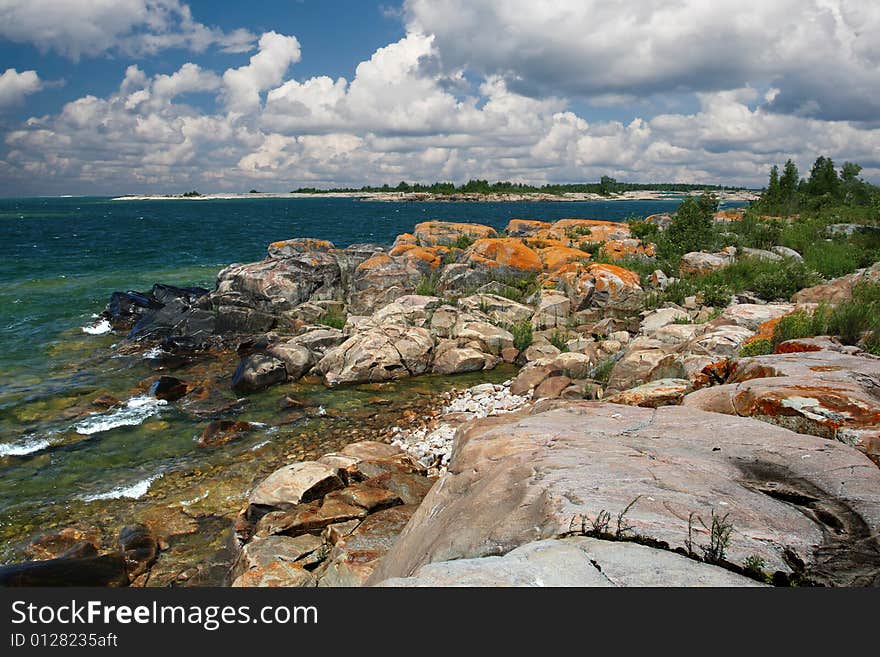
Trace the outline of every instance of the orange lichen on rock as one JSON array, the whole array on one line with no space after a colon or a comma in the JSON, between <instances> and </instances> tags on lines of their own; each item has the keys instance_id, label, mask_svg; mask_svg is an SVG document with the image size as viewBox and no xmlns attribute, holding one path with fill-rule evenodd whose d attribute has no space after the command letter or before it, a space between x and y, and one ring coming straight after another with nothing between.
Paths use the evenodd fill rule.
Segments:
<instances>
[{"instance_id":1,"label":"orange lichen on rock","mask_svg":"<svg viewBox=\"0 0 880 657\"><path fill-rule=\"evenodd\" d=\"M551 224L543 221L523 219L511 219L507 226L506 231L510 237L526 237L534 235L539 231L551 228Z\"/></svg>"},{"instance_id":2,"label":"orange lichen on rock","mask_svg":"<svg viewBox=\"0 0 880 657\"><path fill-rule=\"evenodd\" d=\"M404 245L418 246L418 240L413 234L409 233L403 233L398 235L394 242L393 246L396 247Z\"/></svg>"},{"instance_id":3,"label":"orange lichen on rock","mask_svg":"<svg viewBox=\"0 0 880 657\"><path fill-rule=\"evenodd\" d=\"M588 271L596 280L596 287L597 291L607 290L609 286L618 286L618 283L612 279L617 279L626 286L633 287L640 287L640 279L637 273L615 265L600 263L589 265Z\"/></svg>"},{"instance_id":4,"label":"orange lichen on rock","mask_svg":"<svg viewBox=\"0 0 880 657\"><path fill-rule=\"evenodd\" d=\"M745 211L742 209L731 209L717 212L713 215L714 221L718 223L737 221L741 220L744 216Z\"/></svg>"},{"instance_id":5,"label":"orange lichen on rock","mask_svg":"<svg viewBox=\"0 0 880 657\"><path fill-rule=\"evenodd\" d=\"M543 265L537 253L524 244L521 240L514 238L488 238L478 240L466 251L467 259L475 264L483 264L493 268L502 267L523 272L539 272L543 269Z\"/></svg>"},{"instance_id":6,"label":"orange lichen on rock","mask_svg":"<svg viewBox=\"0 0 880 657\"><path fill-rule=\"evenodd\" d=\"M575 248L564 246L554 246L547 248L543 248L537 251L545 269L549 272L555 272L563 266L572 262L584 261L590 258L591 254Z\"/></svg>"},{"instance_id":7,"label":"orange lichen on rock","mask_svg":"<svg viewBox=\"0 0 880 657\"><path fill-rule=\"evenodd\" d=\"M744 347L762 340L771 340L773 339L776 327L781 321L784 316L779 316L762 323L758 327L755 334L744 343Z\"/></svg>"},{"instance_id":8,"label":"orange lichen on rock","mask_svg":"<svg viewBox=\"0 0 880 657\"><path fill-rule=\"evenodd\" d=\"M378 269L392 262L392 258L386 254L378 254L364 261L357 266L356 271L366 271L374 269Z\"/></svg>"},{"instance_id":9,"label":"orange lichen on rock","mask_svg":"<svg viewBox=\"0 0 880 657\"><path fill-rule=\"evenodd\" d=\"M433 247L425 248L410 244L400 244L392 249L388 254L393 257L403 257L411 261L419 268L429 267L432 269L439 267L442 261L442 253L438 253L440 247Z\"/></svg>"},{"instance_id":10,"label":"orange lichen on rock","mask_svg":"<svg viewBox=\"0 0 880 657\"><path fill-rule=\"evenodd\" d=\"M816 352L823 350L822 346L811 341L803 341L795 339L784 342L776 347L774 351L775 354L798 353Z\"/></svg>"},{"instance_id":11,"label":"orange lichen on rock","mask_svg":"<svg viewBox=\"0 0 880 657\"><path fill-rule=\"evenodd\" d=\"M419 223L415 228L413 235L421 246L453 245L460 238L464 236L473 239L491 238L497 235L496 231L491 227L479 224L435 221Z\"/></svg>"},{"instance_id":12,"label":"orange lichen on rock","mask_svg":"<svg viewBox=\"0 0 880 657\"><path fill-rule=\"evenodd\" d=\"M656 246L652 243L644 243L635 238L626 238L622 239L612 239L604 242L603 249L604 254L609 258L616 260L628 257L652 257L656 255Z\"/></svg>"},{"instance_id":13,"label":"orange lichen on rock","mask_svg":"<svg viewBox=\"0 0 880 657\"><path fill-rule=\"evenodd\" d=\"M314 252L328 252L334 250L334 245L330 241L311 238L295 238L292 239L273 242L268 247L268 253L270 257L289 257L295 254Z\"/></svg>"},{"instance_id":14,"label":"orange lichen on rock","mask_svg":"<svg viewBox=\"0 0 880 657\"><path fill-rule=\"evenodd\" d=\"M629 226L625 223L601 220L568 218L570 219L561 219L553 224L554 229L565 231L575 231L579 233L583 233L586 239L597 242L603 242L613 239L623 239L631 236Z\"/></svg>"}]
</instances>

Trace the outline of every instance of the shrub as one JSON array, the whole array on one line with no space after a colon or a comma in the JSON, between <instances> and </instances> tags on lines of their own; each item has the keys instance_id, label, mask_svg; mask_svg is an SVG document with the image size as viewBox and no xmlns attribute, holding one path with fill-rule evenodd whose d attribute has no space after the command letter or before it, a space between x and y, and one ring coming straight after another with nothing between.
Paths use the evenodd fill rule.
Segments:
<instances>
[{"instance_id":1,"label":"shrub","mask_svg":"<svg viewBox=\"0 0 880 657\"><path fill-rule=\"evenodd\" d=\"M474 238L469 235L465 234L461 234L455 241L451 246L458 249L465 250L471 246L475 242Z\"/></svg>"},{"instance_id":2,"label":"shrub","mask_svg":"<svg viewBox=\"0 0 880 657\"><path fill-rule=\"evenodd\" d=\"M551 344L562 352L566 352L569 350L567 344L569 339L569 335L560 331L554 331L549 338L550 345Z\"/></svg>"},{"instance_id":3,"label":"shrub","mask_svg":"<svg viewBox=\"0 0 880 657\"><path fill-rule=\"evenodd\" d=\"M734 292L728 285L709 284L702 287L700 291L704 304L716 307L725 307L729 304Z\"/></svg>"},{"instance_id":4,"label":"shrub","mask_svg":"<svg viewBox=\"0 0 880 657\"><path fill-rule=\"evenodd\" d=\"M745 344L739 352L741 357L747 357L767 355L773 353L774 349L772 340L767 338L760 338L762 339L753 340Z\"/></svg>"},{"instance_id":5,"label":"shrub","mask_svg":"<svg viewBox=\"0 0 880 657\"><path fill-rule=\"evenodd\" d=\"M514 341L514 347L521 352L528 348L532 344L533 338L533 331L532 326L529 320L522 320L512 326L510 330L513 335Z\"/></svg>"},{"instance_id":6,"label":"shrub","mask_svg":"<svg viewBox=\"0 0 880 657\"><path fill-rule=\"evenodd\" d=\"M347 321L347 317L345 314L336 312L327 312L319 318L318 323L322 325L337 329L343 329Z\"/></svg>"},{"instance_id":7,"label":"shrub","mask_svg":"<svg viewBox=\"0 0 880 657\"><path fill-rule=\"evenodd\" d=\"M425 296L437 296L439 280L439 272L432 272L431 274L423 276L419 284L416 289L415 294Z\"/></svg>"}]
</instances>

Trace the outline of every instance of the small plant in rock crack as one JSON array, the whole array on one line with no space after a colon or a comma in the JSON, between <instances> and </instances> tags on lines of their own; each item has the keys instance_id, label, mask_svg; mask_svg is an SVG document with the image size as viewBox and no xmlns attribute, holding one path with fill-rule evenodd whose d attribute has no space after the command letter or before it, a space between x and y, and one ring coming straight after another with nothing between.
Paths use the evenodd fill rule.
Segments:
<instances>
[{"instance_id":1,"label":"small plant in rock crack","mask_svg":"<svg viewBox=\"0 0 880 657\"><path fill-rule=\"evenodd\" d=\"M764 559L757 554L753 554L746 558L743 564L744 570L750 575L760 579L766 579L766 575L765 571L766 563Z\"/></svg>"},{"instance_id":2,"label":"small plant in rock crack","mask_svg":"<svg viewBox=\"0 0 880 657\"><path fill-rule=\"evenodd\" d=\"M685 547L687 551L687 555L692 558L696 558L696 554L694 550L693 533L693 520L696 515L696 513L692 511L689 515L688 520L688 537L685 542Z\"/></svg>"},{"instance_id":3,"label":"small plant in rock crack","mask_svg":"<svg viewBox=\"0 0 880 657\"><path fill-rule=\"evenodd\" d=\"M615 537L619 540L625 537L627 532L632 530L632 526L627 523L625 519L626 515L641 497L641 495L639 495L631 501L617 516L617 523Z\"/></svg>"},{"instance_id":4,"label":"small plant in rock crack","mask_svg":"<svg viewBox=\"0 0 880 657\"><path fill-rule=\"evenodd\" d=\"M721 563L724 559L727 547L728 547L733 529L733 524L728 521L729 513L722 516L717 515L712 509L711 527L707 527L700 517L698 518L705 529L709 530L710 534L710 542L708 546L701 546L703 557L706 562L716 564Z\"/></svg>"}]
</instances>

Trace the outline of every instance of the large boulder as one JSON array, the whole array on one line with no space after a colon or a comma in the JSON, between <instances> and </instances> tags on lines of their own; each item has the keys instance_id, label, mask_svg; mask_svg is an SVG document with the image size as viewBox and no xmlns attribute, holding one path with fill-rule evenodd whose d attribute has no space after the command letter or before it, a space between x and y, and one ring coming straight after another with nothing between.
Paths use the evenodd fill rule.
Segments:
<instances>
[{"instance_id":1,"label":"large boulder","mask_svg":"<svg viewBox=\"0 0 880 657\"><path fill-rule=\"evenodd\" d=\"M488 316L491 322L500 326L506 326L529 320L534 312L532 308L507 298L495 294L479 293L459 299L458 307L473 313L479 312Z\"/></svg>"},{"instance_id":2,"label":"large boulder","mask_svg":"<svg viewBox=\"0 0 880 657\"><path fill-rule=\"evenodd\" d=\"M316 366L328 385L388 381L426 373L429 368L434 341L429 331L423 328L394 325L384 325L355 334L339 346L329 350Z\"/></svg>"},{"instance_id":3,"label":"large boulder","mask_svg":"<svg viewBox=\"0 0 880 657\"><path fill-rule=\"evenodd\" d=\"M868 356L849 355L838 351L819 350L740 359L733 364L726 384L701 390L688 395L683 402L685 406L734 415L751 417L800 432L843 442L862 451L880 466L880 359Z\"/></svg>"},{"instance_id":4,"label":"large boulder","mask_svg":"<svg viewBox=\"0 0 880 657\"><path fill-rule=\"evenodd\" d=\"M232 378L232 387L234 391L244 394L258 392L267 388L287 381L288 373L285 362L273 356L260 353L256 353L247 356L242 359Z\"/></svg>"},{"instance_id":5,"label":"large boulder","mask_svg":"<svg viewBox=\"0 0 880 657\"><path fill-rule=\"evenodd\" d=\"M254 506L281 509L323 498L328 493L344 487L344 483L339 469L319 462L306 461L294 463L276 470L257 485L249 496L249 504Z\"/></svg>"},{"instance_id":6,"label":"large boulder","mask_svg":"<svg viewBox=\"0 0 880 657\"><path fill-rule=\"evenodd\" d=\"M865 283L880 283L880 261L866 269L861 269L853 273L830 281L824 284L801 290L793 295L792 300L795 304L818 303L826 303L835 305L848 300L852 298L852 291L857 285Z\"/></svg>"},{"instance_id":7,"label":"large boulder","mask_svg":"<svg viewBox=\"0 0 880 657\"><path fill-rule=\"evenodd\" d=\"M571 263L548 277L546 282L555 285L568 296L571 303L571 312L585 321L598 321L607 317L631 317L644 307L645 296L638 274L615 265L597 263L588 265Z\"/></svg>"},{"instance_id":8,"label":"large boulder","mask_svg":"<svg viewBox=\"0 0 880 657\"><path fill-rule=\"evenodd\" d=\"M640 536L659 547L677 548L717 562L739 564L760 558L769 572L824 585L875 585L880 583L880 471L858 452L846 445L796 433L747 418L730 417L676 406L646 409L599 402L540 402L530 409L469 423L459 430L448 472L430 492L371 577L370 583L414 575L425 564L506 554L525 544L590 529L604 515L610 516L608 532L624 537ZM709 529L714 524L732 529L721 552Z\"/></svg>"},{"instance_id":9,"label":"large boulder","mask_svg":"<svg viewBox=\"0 0 880 657\"><path fill-rule=\"evenodd\" d=\"M790 304L732 304L725 309L719 319L723 321L755 331L764 323L780 318L792 312L796 308Z\"/></svg>"},{"instance_id":10,"label":"large boulder","mask_svg":"<svg viewBox=\"0 0 880 657\"><path fill-rule=\"evenodd\" d=\"M615 394L604 399L609 403L614 403L626 405L653 408L670 405L678 405L692 389L691 381L684 379L658 379Z\"/></svg>"},{"instance_id":11,"label":"large boulder","mask_svg":"<svg viewBox=\"0 0 880 657\"><path fill-rule=\"evenodd\" d=\"M453 345L444 347L438 346L432 365L432 372L449 375L479 371L486 369L490 369L497 363L497 359L473 348L460 348Z\"/></svg>"},{"instance_id":12,"label":"large boulder","mask_svg":"<svg viewBox=\"0 0 880 657\"><path fill-rule=\"evenodd\" d=\"M586 537L574 537L565 539L537 541L521 546L502 556L491 556L425 564L410 577L389 579L374 585L382 587L641 587L753 587L762 585L754 580L713 565L699 562L675 553L634 543L602 540Z\"/></svg>"},{"instance_id":13,"label":"large boulder","mask_svg":"<svg viewBox=\"0 0 880 657\"><path fill-rule=\"evenodd\" d=\"M718 253L692 252L685 254L681 259L679 266L679 270L682 274L697 275L704 275L727 268L735 262L736 254L736 249L731 247Z\"/></svg>"},{"instance_id":14,"label":"large boulder","mask_svg":"<svg viewBox=\"0 0 880 657\"><path fill-rule=\"evenodd\" d=\"M356 315L369 314L402 296L414 293L425 274L410 259L403 257L395 257L385 254L378 254L359 264L356 269L351 287L348 291L347 299L349 312Z\"/></svg>"},{"instance_id":15,"label":"large boulder","mask_svg":"<svg viewBox=\"0 0 880 657\"><path fill-rule=\"evenodd\" d=\"M461 264L465 264L470 268L486 274L489 279L515 279L538 273L543 269L543 265L537 253L524 244L522 240L511 238L484 238L478 240L466 250L462 257Z\"/></svg>"},{"instance_id":16,"label":"large boulder","mask_svg":"<svg viewBox=\"0 0 880 657\"><path fill-rule=\"evenodd\" d=\"M416 225L413 234L418 244L425 246L452 246L462 237L472 240L495 237L497 233L494 229L488 226L478 224L436 221L429 221Z\"/></svg>"}]
</instances>

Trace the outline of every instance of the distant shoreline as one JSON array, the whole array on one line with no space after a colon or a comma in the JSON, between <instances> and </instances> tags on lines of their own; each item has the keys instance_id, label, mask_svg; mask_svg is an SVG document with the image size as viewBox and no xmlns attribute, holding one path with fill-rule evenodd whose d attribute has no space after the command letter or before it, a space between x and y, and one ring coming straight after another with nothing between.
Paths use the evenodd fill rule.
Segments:
<instances>
[{"instance_id":1,"label":"distant shoreline","mask_svg":"<svg viewBox=\"0 0 880 657\"><path fill-rule=\"evenodd\" d=\"M557 194L535 193L487 194L468 194L464 193L446 194L415 193L409 192L335 192L313 193L229 193L207 194L195 196L173 195L129 195L112 198L116 201L188 200L195 201L226 200L339 198L347 198L364 201L393 202L492 202L584 202L607 201L652 201L673 200L688 195L682 192L645 190L620 193L607 196L591 193L569 193ZM759 197L759 193L745 190L733 191L709 190L717 195L721 202L746 202L755 200Z\"/></svg>"}]
</instances>

